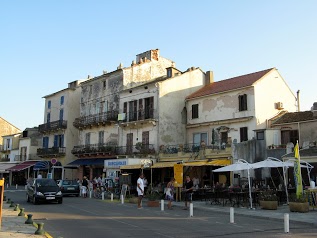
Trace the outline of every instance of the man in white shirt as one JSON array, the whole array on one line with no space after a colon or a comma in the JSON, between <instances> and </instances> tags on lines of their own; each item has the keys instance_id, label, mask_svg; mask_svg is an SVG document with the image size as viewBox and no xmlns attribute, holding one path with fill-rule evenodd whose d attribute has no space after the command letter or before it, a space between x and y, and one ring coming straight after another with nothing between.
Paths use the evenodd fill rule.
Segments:
<instances>
[{"instance_id":1,"label":"man in white shirt","mask_svg":"<svg viewBox=\"0 0 317 238\"><path fill-rule=\"evenodd\" d=\"M137 185L138 199L138 209L142 208L141 204L143 196L144 196L144 184L143 177L144 177L143 173L140 173L139 177L137 181Z\"/></svg>"}]
</instances>

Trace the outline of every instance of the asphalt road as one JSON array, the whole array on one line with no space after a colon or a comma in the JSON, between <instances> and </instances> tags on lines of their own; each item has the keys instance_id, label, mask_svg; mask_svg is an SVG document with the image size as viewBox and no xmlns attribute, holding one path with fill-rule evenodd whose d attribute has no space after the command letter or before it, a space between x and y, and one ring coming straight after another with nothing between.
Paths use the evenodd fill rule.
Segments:
<instances>
[{"instance_id":1,"label":"asphalt road","mask_svg":"<svg viewBox=\"0 0 317 238\"><path fill-rule=\"evenodd\" d=\"M198 237L230 237L234 238L245 237L317 237L317 227L303 223L289 224L292 229L289 234L284 233L284 226L283 222L274 220L242 216L235 215L235 223L231 224L230 219L228 214L202 210L194 210L194 216L189 218L189 211L183 210L179 207L175 207L171 210L160 211L160 208L152 208L144 206L144 209L137 209L136 204L122 204L118 201L112 202L108 200L103 201L94 199L71 197L64 197L63 204L45 204L35 205L26 202L26 195L25 191L5 191L5 195L13 201L20 204L20 208L24 206L26 214L32 213L34 222L44 222L44 229L53 237L73 238L84 237L94 238L117 237L161 237L175 238Z\"/></svg>"}]
</instances>

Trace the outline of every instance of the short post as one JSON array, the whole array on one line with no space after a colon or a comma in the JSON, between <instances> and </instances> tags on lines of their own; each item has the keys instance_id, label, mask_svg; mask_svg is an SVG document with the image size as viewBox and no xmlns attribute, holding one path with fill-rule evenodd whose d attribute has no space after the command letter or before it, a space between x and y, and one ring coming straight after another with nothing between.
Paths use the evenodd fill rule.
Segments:
<instances>
[{"instance_id":1,"label":"short post","mask_svg":"<svg viewBox=\"0 0 317 238\"><path fill-rule=\"evenodd\" d=\"M92 190L90 190L89 193L89 198L92 198Z\"/></svg>"},{"instance_id":2,"label":"short post","mask_svg":"<svg viewBox=\"0 0 317 238\"><path fill-rule=\"evenodd\" d=\"M284 231L285 233L289 233L289 215L290 214L286 213L284 215Z\"/></svg>"},{"instance_id":3,"label":"short post","mask_svg":"<svg viewBox=\"0 0 317 238\"><path fill-rule=\"evenodd\" d=\"M16 183L16 188L17 190L18 186Z\"/></svg>"},{"instance_id":4,"label":"short post","mask_svg":"<svg viewBox=\"0 0 317 238\"><path fill-rule=\"evenodd\" d=\"M102 200L104 200L104 192L101 193L102 197Z\"/></svg>"},{"instance_id":5,"label":"short post","mask_svg":"<svg viewBox=\"0 0 317 238\"><path fill-rule=\"evenodd\" d=\"M9 186L8 182L6 187L8 188Z\"/></svg>"},{"instance_id":6,"label":"short post","mask_svg":"<svg viewBox=\"0 0 317 238\"><path fill-rule=\"evenodd\" d=\"M32 216L34 215L30 214L27 214L27 218L28 217L26 221L25 220L25 224L33 224Z\"/></svg>"},{"instance_id":7,"label":"short post","mask_svg":"<svg viewBox=\"0 0 317 238\"><path fill-rule=\"evenodd\" d=\"M12 200L11 203L9 207L14 207L14 202Z\"/></svg>"},{"instance_id":8,"label":"short post","mask_svg":"<svg viewBox=\"0 0 317 238\"><path fill-rule=\"evenodd\" d=\"M27 185L25 185L25 190L27 190Z\"/></svg>"},{"instance_id":9,"label":"short post","mask_svg":"<svg viewBox=\"0 0 317 238\"><path fill-rule=\"evenodd\" d=\"M164 200L162 198L161 203L161 211L164 211Z\"/></svg>"},{"instance_id":10,"label":"short post","mask_svg":"<svg viewBox=\"0 0 317 238\"><path fill-rule=\"evenodd\" d=\"M124 204L124 196L122 195L120 195L121 200L121 204Z\"/></svg>"},{"instance_id":11,"label":"short post","mask_svg":"<svg viewBox=\"0 0 317 238\"><path fill-rule=\"evenodd\" d=\"M44 235L45 232L43 228L44 227L44 223L37 223L37 227L38 226L36 231L35 232L36 235Z\"/></svg>"},{"instance_id":12,"label":"short post","mask_svg":"<svg viewBox=\"0 0 317 238\"><path fill-rule=\"evenodd\" d=\"M111 201L113 201L113 193L111 193Z\"/></svg>"},{"instance_id":13,"label":"short post","mask_svg":"<svg viewBox=\"0 0 317 238\"><path fill-rule=\"evenodd\" d=\"M19 211L20 210L19 205L20 204L16 204L14 210L15 211Z\"/></svg>"},{"instance_id":14,"label":"short post","mask_svg":"<svg viewBox=\"0 0 317 238\"><path fill-rule=\"evenodd\" d=\"M190 217L193 217L193 203L190 203Z\"/></svg>"},{"instance_id":15,"label":"short post","mask_svg":"<svg viewBox=\"0 0 317 238\"><path fill-rule=\"evenodd\" d=\"M20 208L20 214L19 212L18 216L24 216L25 215L24 210L24 208Z\"/></svg>"},{"instance_id":16,"label":"short post","mask_svg":"<svg viewBox=\"0 0 317 238\"><path fill-rule=\"evenodd\" d=\"M232 207L230 207L230 223L234 223L234 208Z\"/></svg>"}]
</instances>

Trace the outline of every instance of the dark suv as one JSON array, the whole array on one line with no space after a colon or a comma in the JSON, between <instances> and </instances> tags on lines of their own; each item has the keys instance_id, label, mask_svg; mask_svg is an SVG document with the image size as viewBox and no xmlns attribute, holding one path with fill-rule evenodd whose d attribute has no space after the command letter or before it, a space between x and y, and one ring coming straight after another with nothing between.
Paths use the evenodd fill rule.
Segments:
<instances>
[{"instance_id":1,"label":"dark suv","mask_svg":"<svg viewBox=\"0 0 317 238\"><path fill-rule=\"evenodd\" d=\"M60 204L61 204L63 200L62 193L60 190L60 188L55 181L56 180L44 178L46 179L35 179L32 184L27 186L27 192L26 196L28 202L32 201L35 205L41 202L56 202Z\"/></svg>"}]
</instances>

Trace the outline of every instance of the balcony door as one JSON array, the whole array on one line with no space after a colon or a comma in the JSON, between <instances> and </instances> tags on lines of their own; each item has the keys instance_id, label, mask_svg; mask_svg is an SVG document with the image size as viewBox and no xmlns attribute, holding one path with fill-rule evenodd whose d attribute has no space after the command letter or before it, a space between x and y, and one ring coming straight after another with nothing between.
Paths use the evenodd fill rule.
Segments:
<instances>
[{"instance_id":1,"label":"balcony door","mask_svg":"<svg viewBox=\"0 0 317 238\"><path fill-rule=\"evenodd\" d=\"M142 146L144 150L148 151L149 147L149 131L145 131L143 132L142 133Z\"/></svg>"},{"instance_id":2,"label":"balcony door","mask_svg":"<svg viewBox=\"0 0 317 238\"><path fill-rule=\"evenodd\" d=\"M128 133L127 135L126 150L126 154L132 154L133 150L133 133Z\"/></svg>"}]
</instances>

